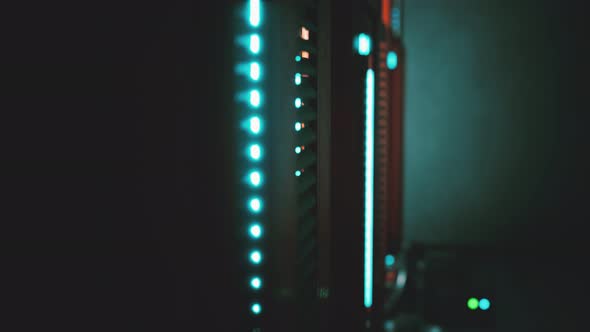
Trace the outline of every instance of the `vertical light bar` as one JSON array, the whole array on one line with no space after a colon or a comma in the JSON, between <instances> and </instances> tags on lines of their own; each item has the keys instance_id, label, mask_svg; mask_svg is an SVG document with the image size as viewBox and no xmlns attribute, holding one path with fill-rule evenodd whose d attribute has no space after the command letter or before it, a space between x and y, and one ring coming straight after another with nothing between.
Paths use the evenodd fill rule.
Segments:
<instances>
[{"instance_id":1,"label":"vertical light bar","mask_svg":"<svg viewBox=\"0 0 590 332\"><path fill-rule=\"evenodd\" d=\"M258 27L260 24L261 19L260 0L250 0L249 7L249 21L250 25L254 27Z\"/></svg>"},{"instance_id":2,"label":"vertical light bar","mask_svg":"<svg viewBox=\"0 0 590 332\"><path fill-rule=\"evenodd\" d=\"M374 71L368 68L366 76L366 110L365 133L365 210L364 230L365 232L364 245L364 306L369 309L372 305L373 277L373 226L374 222L373 215L374 203L373 199L374 175Z\"/></svg>"},{"instance_id":3,"label":"vertical light bar","mask_svg":"<svg viewBox=\"0 0 590 332\"><path fill-rule=\"evenodd\" d=\"M248 0L247 20L251 28L249 42L249 48L250 52L255 58L249 65L249 77L252 84L252 88L249 92L249 105L255 109L262 109L264 91L257 83L263 79L264 71L264 63L257 57L261 52L263 42L263 38L256 31L260 26L262 22L262 9L261 0ZM264 147L262 143L249 142L248 155L252 162L259 162L262 158ZM263 172L256 170L250 170L248 176L248 182L252 189L258 188L264 185ZM263 197L254 196L249 198L247 204L250 212L255 215L262 213L264 202ZM264 117L260 114L249 118L249 129L252 134L256 135L261 134ZM259 220L250 224L248 228L248 232L252 240L259 240L262 236L263 230L261 221ZM257 265L261 264L263 257L263 251L256 249L252 249L249 253L249 260L253 265ZM259 290L262 286L262 278L260 275L250 278L250 287L255 290ZM251 304L250 310L255 316L260 315L262 311L262 307L260 303L256 301ZM254 328L255 332L260 329Z\"/></svg>"}]
</instances>

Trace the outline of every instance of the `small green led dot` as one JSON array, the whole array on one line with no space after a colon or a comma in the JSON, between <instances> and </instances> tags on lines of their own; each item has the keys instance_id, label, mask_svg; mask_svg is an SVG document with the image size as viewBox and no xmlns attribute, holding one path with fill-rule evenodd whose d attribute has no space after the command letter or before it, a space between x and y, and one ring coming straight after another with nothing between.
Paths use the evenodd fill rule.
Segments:
<instances>
[{"instance_id":1,"label":"small green led dot","mask_svg":"<svg viewBox=\"0 0 590 332\"><path fill-rule=\"evenodd\" d=\"M476 310L477 309L479 305L479 301L475 298L469 298L467 302L467 307L472 310Z\"/></svg>"}]
</instances>

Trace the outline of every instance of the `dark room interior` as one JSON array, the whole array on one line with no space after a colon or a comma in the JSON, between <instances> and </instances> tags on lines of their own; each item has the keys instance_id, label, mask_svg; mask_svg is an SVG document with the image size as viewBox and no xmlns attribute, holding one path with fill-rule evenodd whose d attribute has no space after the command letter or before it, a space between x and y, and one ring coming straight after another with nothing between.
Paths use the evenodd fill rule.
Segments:
<instances>
[{"instance_id":1,"label":"dark room interior","mask_svg":"<svg viewBox=\"0 0 590 332\"><path fill-rule=\"evenodd\" d=\"M590 220L590 145L586 33L589 22L582 1L482 0L240 0L208 1L2 3L0 7L0 134L2 138L0 228L0 331L237 331L260 332L323 331L438 332L587 331L587 224Z\"/></svg>"}]
</instances>

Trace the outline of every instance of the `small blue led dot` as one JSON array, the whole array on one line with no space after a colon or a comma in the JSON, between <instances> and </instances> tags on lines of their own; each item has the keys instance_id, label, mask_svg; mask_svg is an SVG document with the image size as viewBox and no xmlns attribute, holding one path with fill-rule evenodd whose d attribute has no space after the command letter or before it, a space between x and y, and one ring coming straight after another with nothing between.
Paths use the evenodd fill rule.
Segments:
<instances>
[{"instance_id":1,"label":"small blue led dot","mask_svg":"<svg viewBox=\"0 0 590 332\"><path fill-rule=\"evenodd\" d=\"M489 309L491 305L490 301L486 298L483 298L479 300L479 308L484 311Z\"/></svg>"}]
</instances>

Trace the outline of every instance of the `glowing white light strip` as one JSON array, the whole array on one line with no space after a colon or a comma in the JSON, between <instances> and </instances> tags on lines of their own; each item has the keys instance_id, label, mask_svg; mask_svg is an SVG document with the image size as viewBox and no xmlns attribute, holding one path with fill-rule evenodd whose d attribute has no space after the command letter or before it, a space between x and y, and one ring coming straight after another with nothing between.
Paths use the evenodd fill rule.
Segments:
<instances>
[{"instance_id":1,"label":"glowing white light strip","mask_svg":"<svg viewBox=\"0 0 590 332\"><path fill-rule=\"evenodd\" d=\"M374 219L373 214L374 204L373 200L374 184L374 71L368 68L366 78L366 100L365 143L365 212L364 229L365 233L364 244L364 304L366 308L370 308L372 304L373 276L373 229Z\"/></svg>"}]
</instances>

